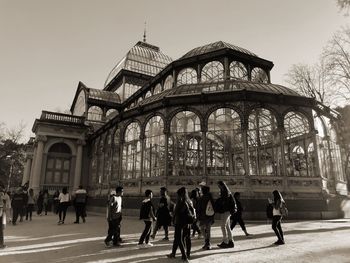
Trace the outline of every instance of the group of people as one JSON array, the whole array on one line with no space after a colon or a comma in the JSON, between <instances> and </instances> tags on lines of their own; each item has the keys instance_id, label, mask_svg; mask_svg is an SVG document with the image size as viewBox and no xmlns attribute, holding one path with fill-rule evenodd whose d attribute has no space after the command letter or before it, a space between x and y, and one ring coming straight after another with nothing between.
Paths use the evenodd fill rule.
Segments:
<instances>
[{"instance_id":1,"label":"group of people","mask_svg":"<svg viewBox=\"0 0 350 263\"><path fill-rule=\"evenodd\" d=\"M142 202L140 208L140 220L144 220L144 229L139 239L138 244L139 248L143 248L152 247L151 239L155 239L158 230L163 227L165 236L162 240L169 241L169 226L174 225L175 229L172 250L167 258L175 258L178 247L181 252L182 260L186 262L191 256L191 229L193 237L197 232L199 237L204 236L204 243L202 249L207 250L211 250L211 227L214 222L215 215L218 214L215 218L220 218L220 223L222 234L222 242L216 246L223 249L234 247L234 241L232 231L238 222L246 236L250 235L247 231L242 217L243 207L240 202L240 195L237 191L233 196L226 183L219 180L217 184L220 190L220 195L215 201L210 191L210 187L201 182L200 187L191 192L190 197L186 187L182 187L177 190L177 200L175 205L171 200L165 187L160 188L160 197L157 210L152 203L153 193L149 188L145 192L145 198ZM108 234L104 241L107 247L118 247L122 241L120 234L120 230L122 218L122 205L123 187L120 186L111 192L107 208ZM280 192L276 190L273 191L272 212L272 227L278 239L274 244L279 245L284 244L284 238L281 223L285 203Z\"/></svg>"}]
</instances>

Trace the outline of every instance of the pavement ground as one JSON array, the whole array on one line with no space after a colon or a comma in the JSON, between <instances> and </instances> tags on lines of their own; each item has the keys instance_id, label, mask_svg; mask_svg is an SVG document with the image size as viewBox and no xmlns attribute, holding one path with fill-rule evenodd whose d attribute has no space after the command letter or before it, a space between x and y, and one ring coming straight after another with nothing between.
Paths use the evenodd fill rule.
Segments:
<instances>
[{"instance_id":1,"label":"pavement ground","mask_svg":"<svg viewBox=\"0 0 350 263\"><path fill-rule=\"evenodd\" d=\"M57 225L57 215L51 214L44 216L34 216L32 221L19 222L16 226L9 224L5 230L5 241L7 248L0 250L0 263L31 262L35 263L68 262L83 263L142 262L165 262L172 263L181 262L180 250L178 250L176 259L167 259L166 255L170 253L173 239L173 227L170 233L170 241L160 241L164 236L164 231L160 230L151 248L141 249L137 248L137 242L144 226L144 222L132 217L124 217L122 223L122 237L124 242L121 247L113 248L106 248L103 242L107 231L107 222L103 215L88 215L86 224L72 224L75 219L73 212L68 214L64 225ZM219 249L216 245L222 242L221 228L215 223L212 229L212 242L213 249L209 251L202 251L204 239L192 238L192 252L190 262L242 262L246 263L255 262L299 262L345 262L350 263L350 219L338 219L336 220L303 221L293 222L285 221L282 225L285 235L286 244L281 246L272 245L277 240L269 222L248 222L247 229L252 236L247 238L238 225L234 230L235 247L231 249Z\"/></svg>"}]
</instances>

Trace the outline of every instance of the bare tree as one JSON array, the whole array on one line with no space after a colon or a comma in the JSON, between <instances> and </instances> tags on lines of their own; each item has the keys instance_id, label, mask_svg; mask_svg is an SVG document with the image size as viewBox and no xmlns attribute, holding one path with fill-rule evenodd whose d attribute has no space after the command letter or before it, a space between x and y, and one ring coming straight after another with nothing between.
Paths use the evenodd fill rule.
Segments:
<instances>
[{"instance_id":1,"label":"bare tree","mask_svg":"<svg viewBox=\"0 0 350 263\"><path fill-rule=\"evenodd\" d=\"M328 104L332 103L333 97L332 92L327 84L327 78L326 78L324 65L321 61L320 63L314 66L310 66L305 64L296 64L292 66L286 75L287 77L286 82L291 85L291 88L295 90L301 94L305 96L314 98L324 104Z\"/></svg>"},{"instance_id":2,"label":"bare tree","mask_svg":"<svg viewBox=\"0 0 350 263\"><path fill-rule=\"evenodd\" d=\"M350 0L337 0L337 5L339 6L340 10L345 11L345 15L348 15L350 6Z\"/></svg>"},{"instance_id":3,"label":"bare tree","mask_svg":"<svg viewBox=\"0 0 350 263\"><path fill-rule=\"evenodd\" d=\"M350 101L350 28L346 27L335 33L330 41L323 51L322 58L325 63L325 68L327 76L329 83L333 88L338 99L348 102Z\"/></svg>"}]
</instances>

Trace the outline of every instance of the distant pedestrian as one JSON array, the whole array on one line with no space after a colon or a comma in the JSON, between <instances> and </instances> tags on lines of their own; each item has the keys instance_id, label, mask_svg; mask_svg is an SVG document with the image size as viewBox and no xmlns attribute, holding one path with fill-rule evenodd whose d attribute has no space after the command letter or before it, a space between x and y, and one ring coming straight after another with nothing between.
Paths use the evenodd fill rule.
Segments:
<instances>
[{"instance_id":1,"label":"distant pedestrian","mask_svg":"<svg viewBox=\"0 0 350 263\"><path fill-rule=\"evenodd\" d=\"M201 228L205 241L204 246L201 248L205 250L209 250L211 249L211 245L210 241L211 237L211 226L214 222L214 217L215 213L214 210L214 201L211 193L210 192L210 187L203 185L202 187L201 185L202 192L202 196L199 198L198 203L198 207L197 212L199 224Z\"/></svg>"},{"instance_id":2,"label":"distant pedestrian","mask_svg":"<svg viewBox=\"0 0 350 263\"><path fill-rule=\"evenodd\" d=\"M118 186L115 191L111 191L110 197L108 202L107 211L108 232L107 236L104 241L106 247L111 247L111 240L113 245L113 246L117 247L121 245L121 241L122 241L120 236L122 216L122 205L123 187L119 186Z\"/></svg>"},{"instance_id":3,"label":"distant pedestrian","mask_svg":"<svg viewBox=\"0 0 350 263\"><path fill-rule=\"evenodd\" d=\"M68 208L70 204L70 196L67 190L67 187L63 187L62 192L61 194L60 192L59 199L60 202L59 207L59 220L58 225L64 224L65 219L66 217L66 213Z\"/></svg>"},{"instance_id":4,"label":"distant pedestrian","mask_svg":"<svg viewBox=\"0 0 350 263\"><path fill-rule=\"evenodd\" d=\"M43 209L45 213L46 216L48 211L49 205L49 194L47 189L45 189L43 193Z\"/></svg>"},{"instance_id":5,"label":"distant pedestrian","mask_svg":"<svg viewBox=\"0 0 350 263\"><path fill-rule=\"evenodd\" d=\"M194 208L190 199L188 195L188 191L185 187L181 187L177 192L178 199L175 207L174 214L174 223L175 227L174 240L172 248L172 252L166 257L171 258L175 258L177 248L179 247L181 252L183 261L187 262L190 257L191 249L190 226L195 220L196 216Z\"/></svg>"},{"instance_id":6,"label":"distant pedestrian","mask_svg":"<svg viewBox=\"0 0 350 263\"><path fill-rule=\"evenodd\" d=\"M20 216L24 206L25 206L25 201L23 197L23 192L21 187L17 188L12 198L11 204L13 211L13 213L12 224L15 225L17 224L17 220L19 216Z\"/></svg>"},{"instance_id":7,"label":"distant pedestrian","mask_svg":"<svg viewBox=\"0 0 350 263\"><path fill-rule=\"evenodd\" d=\"M6 206L5 191L4 186L2 182L0 182L0 249L4 249L6 246L4 243L4 231L6 224L6 214L5 212Z\"/></svg>"},{"instance_id":8,"label":"distant pedestrian","mask_svg":"<svg viewBox=\"0 0 350 263\"><path fill-rule=\"evenodd\" d=\"M168 194L167 193L167 188L161 186L160 191L160 198L157 211L156 214L156 218L157 218L155 226L153 230L153 234L151 236L152 239L155 239L156 234L158 230L162 227L163 227L165 233L165 237L163 238L164 242L169 240L168 233L168 229L171 224L172 217L171 213L172 213L174 208L172 207L174 206Z\"/></svg>"},{"instance_id":9,"label":"distant pedestrian","mask_svg":"<svg viewBox=\"0 0 350 263\"><path fill-rule=\"evenodd\" d=\"M200 192L199 188L195 188L195 189L191 191L190 198L192 202L193 206L195 209L196 211L198 208L198 201L200 197ZM192 233L192 237L194 237L197 232L198 234L199 239L201 236L201 231L198 225L198 221L197 220L191 225Z\"/></svg>"},{"instance_id":10,"label":"distant pedestrian","mask_svg":"<svg viewBox=\"0 0 350 263\"><path fill-rule=\"evenodd\" d=\"M25 185L21 187L21 193L23 201L22 206L20 210L20 222L22 222L25 215L26 215L27 203L28 199L28 195L27 186Z\"/></svg>"},{"instance_id":11,"label":"distant pedestrian","mask_svg":"<svg viewBox=\"0 0 350 263\"><path fill-rule=\"evenodd\" d=\"M149 240L152 229L152 222L157 220L156 219L155 214L154 207L152 203L153 194L151 190L147 189L145 192L145 197L146 197L142 202L142 204L140 210L140 220L143 220L145 224L145 227L139 239L138 245L140 248L145 247L152 247L153 245Z\"/></svg>"},{"instance_id":12,"label":"distant pedestrian","mask_svg":"<svg viewBox=\"0 0 350 263\"><path fill-rule=\"evenodd\" d=\"M40 190L37 199L36 197L37 201L37 213L40 217L42 215L43 207L43 199L44 199L43 195L43 191Z\"/></svg>"},{"instance_id":13,"label":"distant pedestrian","mask_svg":"<svg viewBox=\"0 0 350 263\"><path fill-rule=\"evenodd\" d=\"M85 219L86 213L85 209L87 198L87 191L84 189L83 189L82 185L80 185L78 190L76 190L74 200L74 204L76 215L76 221L73 223L78 224L79 224L79 219L81 216L83 223L85 223Z\"/></svg>"},{"instance_id":14,"label":"distant pedestrian","mask_svg":"<svg viewBox=\"0 0 350 263\"><path fill-rule=\"evenodd\" d=\"M29 189L27 201L26 216L26 220L28 220L28 218L31 222L32 220L32 213L34 209L35 202L34 197L34 192L32 188L30 189Z\"/></svg>"},{"instance_id":15,"label":"distant pedestrian","mask_svg":"<svg viewBox=\"0 0 350 263\"><path fill-rule=\"evenodd\" d=\"M58 214L59 210L59 197L60 193L59 190L56 190L53 196L53 212L56 214Z\"/></svg>"},{"instance_id":16,"label":"distant pedestrian","mask_svg":"<svg viewBox=\"0 0 350 263\"><path fill-rule=\"evenodd\" d=\"M6 217L8 222L12 222L12 214L11 197L11 193L9 190L8 192L4 191L5 207L5 211Z\"/></svg>"},{"instance_id":17,"label":"distant pedestrian","mask_svg":"<svg viewBox=\"0 0 350 263\"><path fill-rule=\"evenodd\" d=\"M278 239L274 244L277 245L281 245L285 244L283 232L281 225L281 222L283 214L286 209L286 205L284 200L281 194L278 190L274 190L273 193L273 210L272 227Z\"/></svg>"},{"instance_id":18,"label":"distant pedestrian","mask_svg":"<svg viewBox=\"0 0 350 263\"><path fill-rule=\"evenodd\" d=\"M238 222L240 226L245 235L248 236L250 235L247 231L242 217L243 209L242 205L240 201L240 194L239 192L235 192L234 194L234 198L237 206L237 212L232 215L231 216L231 231L235 227Z\"/></svg>"},{"instance_id":19,"label":"distant pedestrian","mask_svg":"<svg viewBox=\"0 0 350 263\"><path fill-rule=\"evenodd\" d=\"M230 227L230 217L237 209L234 199L230 191L225 182L222 181L218 181L218 186L220 190L220 197L216 200L215 205L215 211L220 214L221 214L221 228L223 236L223 240L222 243L218 244L218 247L223 248L232 248L234 247L233 236Z\"/></svg>"}]
</instances>

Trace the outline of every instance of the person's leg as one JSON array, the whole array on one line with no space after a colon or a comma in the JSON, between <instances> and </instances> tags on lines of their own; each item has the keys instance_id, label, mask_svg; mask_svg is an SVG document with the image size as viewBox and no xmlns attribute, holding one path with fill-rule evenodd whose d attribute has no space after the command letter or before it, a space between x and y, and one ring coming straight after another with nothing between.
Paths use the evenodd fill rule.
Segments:
<instances>
[{"instance_id":1,"label":"person's leg","mask_svg":"<svg viewBox=\"0 0 350 263\"><path fill-rule=\"evenodd\" d=\"M280 216L273 216L272 221L272 228L274 231L279 241L282 240L282 236L281 238L278 228L277 230L277 225L280 219Z\"/></svg>"},{"instance_id":2,"label":"person's leg","mask_svg":"<svg viewBox=\"0 0 350 263\"><path fill-rule=\"evenodd\" d=\"M237 215L232 215L231 218L231 224L230 227L232 231L236 225L238 220L237 219Z\"/></svg>"},{"instance_id":3,"label":"person's leg","mask_svg":"<svg viewBox=\"0 0 350 263\"><path fill-rule=\"evenodd\" d=\"M148 221L144 221L145 227L144 225L144 229L139 239L139 240L138 244L140 245L144 243L145 238L149 230L148 227Z\"/></svg>"},{"instance_id":4,"label":"person's leg","mask_svg":"<svg viewBox=\"0 0 350 263\"><path fill-rule=\"evenodd\" d=\"M145 243L148 244L149 242L150 235L152 231L152 221L148 221L146 224L147 234L146 232L145 239Z\"/></svg>"},{"instance_id":5,"label":"person's leg","mask_svg":"<svg viewBox=\"0 0 350 263\"><path fill-rule=\"evenodd\" d=\"M108 244L112 239L114 233L113 230L113 224L112 220L108 220L107 223L108 221L108 230L107 235L105 239L105 242L107 246Z\"/></svg>"},{"instance_id":6,"label":"person's leg","mask_svg":"<svg viewBox=\"0 0 350 263\"><path fill-rule=\"evenodd\" d=\"M0 216L0 248L4 247L4 239L3 226L2 222L3 218L3 216Z\"/></svg>"},{"instance_id":7,"label":"person's leg","mask_svg":"<svg viewBox=\"0 0 350 263\"><path fill-rule=\"evenodd\" d=\"M115 230L116 229L115 233L117 242L119 244L121 241L121 236L120 238L121 230L121 223L122 217L121 217L117 219L116 220L116 226Z\"/></svg>"},{"instance_id":8,"label":"person's leg","mask_svg":"<svg viewBox=\"0 0 350 263\"><path fill-rule=\"evenodd\" d=\"M63 221L62 220L62 216L63 208L61 204L60 203L58 211L59 215L59 222Z\"/></svg>"},{"instance_id":9,"label":"person's leg","mask_svg":"<svg viewBox=\"0 0 350 263\"><path fill-rule=\"evenodd\" d=\"M64 203L63 210L63 215L62 222L64 223L66 216L66 214L68 206L65 204Z\"/></svg>"},{"instance_id":10,"label":"person's leg","mask_svg":"<svg viewBox=\"0 0 350 263\"><path fill-rule=\"evenodd\" d=\"M15 225L17 221L18 217L18 212L19 214L18 208L13 208L13 213L12 224L14 224Z\"/></svg>"},{"instance_id":11,"label":"person's leg","mask_svg":"<svg viewBox=\"0 0 350 263\"><path fill-rule=\"evenodd\" d=\"M165 234L165 236L164 240L168 240L169 239L168 234L169 230L167 229L169 228L167 224L164 224L163 226Z\"/></svg>"},{"instance_id":12,"label":"person's leg","mask_svg":"<svg viewBox=\"0 0 350 263\"><path fill-rule=\"evenodd\" d=\"M222 242L227 244L228 243L228 239L226 229L226 218L225 213L223 214L221 214L221 225L220 225L223 237L223 241Z\"/></svg>"},{"instance_id":13,"label":"person's leg","mask_svg":"<svg viewBox=\"0 0 350 263\"><path fill-rule=\"evenodd\" d=\"M30 210L29 206L31 205L28 205L26 211L26 215L25 220L28 220L30 211Z\"/></svg>"},{"instance_id":14,"label":"person's leg","mask_svg":"<svg viewBox=\"0 0 350 263\"><path fill-rule=\"evenodd\" d=\"M187 224L183 229L183 241L186 246L186 257L189 258L191 253L191 246L190 227L189 228ZM198 228L198 225L197 226Z\"/></svg>"},{"instance_id":15,"label":"person's leg","mask_svg":"<svg viewBox=\"0 0 350 263\"><path fill-rule=\"evenodd\" d=\"M226 213L226 230L228 238L228 243L229 247L233 247L234 246L233 241L233 237L232 232L230 228L230 212L226 212L225 215Z\"/></svg>"},{"instance_id":16,"label":"person's leg","mask_svg":"<svg viewBox=\"0 0 350 263\"><path fill-rule=\"evenodd\" d=\"M159 221L157 220L155 224L155 226L152 233L151 238L154 239L157 233L157 232L160 228Z\"/></svg>"},{"instance_id":17,"label":"person's leg","mask_svg":"<svg viewBox=\"0 0 350 263\"><path fill-rule=\"evenodd\" d=\"M278 231L279 231L280 236L282 241L284 241L283 230L282 232L281 223L281 217L278 221L276 226Z\"/></svg>"},{"instance_id":18,"label":"person's leg","mask_svg":"<svg viewBox=\"0 0 350 263\"><path fill-rule=\"evenodd\" d=\"M182 228L179 226L175 226L174 239L172 250L172 253L170 253L174 256L176 255L176 251L179 246L180 246L180 242L182 238L181 231L182 233Z\"/></svg>"}]
</instances>

